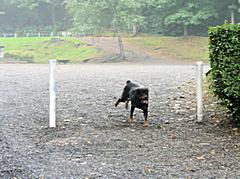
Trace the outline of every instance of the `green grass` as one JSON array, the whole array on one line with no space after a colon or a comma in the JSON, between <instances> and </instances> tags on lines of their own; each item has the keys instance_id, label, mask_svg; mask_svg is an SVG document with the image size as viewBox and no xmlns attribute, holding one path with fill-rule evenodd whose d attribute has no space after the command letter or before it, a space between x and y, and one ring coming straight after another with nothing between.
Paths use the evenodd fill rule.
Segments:
<instances>
[{"instance_id":1,"label":"green grass","mask_svg":"<svg viewBox=\"0 0 240 179\"><path fill-rule=\"evenodd\" d=\"M73 63L82 61L89 58L98 57L103 55L103 53L98 51L95 47L87 45L76 38L60 38L60 40L53 39L50 37L34 37L30 38L0 38L0 46L5 46L5 55L6 59L15 60L20 60L32 62L37 63L48 63L48 59L64 59L69 60ZM127 41L131 44L144 49L148 49L151 53L155 53L161 57L167 57L177 59L181 59L195 61L199 60L208 61L208 37L173 37L145 36L143 37L126 37Z\"/></svg>"},{"instance_id":2,"label":"green grass","mask_svg":"<svg viewBox=\"0 0 240 179\"><path fill-rule=\"evenodd\" d=\"M96 48L92 46L88 46L76 38L62 38L58 39L49 37L33 37L31 38L0 38L0 45L5 46L5 58L13 60L20 60L32 62L37 63L48 63L48 59L63 59L70 60L70 62L77 62L82 61L86 59L95 57L100 55L100 52Z\"/></svg>"},{"instance_id":3,"label":"green grass","mask_svg":"<svg viewBox=\"0 0 240 179\"><path fill-rule=\"evenodd\" d=\"M154 52L163 56L178 59L182 59L186 60L195 61L199 60L207 62L209 60L208 47L208 38L206 37L198 37L194 36L188 37L164 37L147 36L145 37L141 37L127 38L127 41L132 44L137 46L151 50Z\"/></svg>"}]
</instances>

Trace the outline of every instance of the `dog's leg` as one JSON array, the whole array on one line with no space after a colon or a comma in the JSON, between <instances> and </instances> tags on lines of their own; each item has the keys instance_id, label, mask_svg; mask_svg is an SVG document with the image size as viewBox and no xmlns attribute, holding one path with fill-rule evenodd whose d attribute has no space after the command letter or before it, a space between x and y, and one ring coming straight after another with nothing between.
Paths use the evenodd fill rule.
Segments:
<instances>
[{"instance_id":1,"label":"dog's leg","mask_svg":"<svg viewBox=\"0 0 240 179\"><path fill-rule=\"evenodd\" d=\"M143 127L148 127L148 123L147 119L148 115L148 110L146 109L147 110L143 110L144 116L144 122Z\"/></svg>"},{"instance_id":2,"label":"dog's leg","mask_svg":"<svg viewBox=\"0 0 240 179\"><path fill-rule=\"evenodd\" d=\"M115 107L117 107L120 102L126 102L124 101L129 100L123 97L122 97L120 98L119 98L115 104Z\"/></svg>"},{"instance_id":3,"label":"dog's leg","mask_svg":"<svg viewBox=\"0 0 240 179\"><path fill-rule=\"evenodd\" d=\"M128 120L129 123L133 123L133 115L135 107L132 105L131 107L130 116Z\"/></svg>"},{"instance_id":4,"label":"dog's leg","mask_svg":"<svg viewBox=\"0 0 240 179\"><path fill-rule=\"evenodd\" d=\"M115 104L115 107L117 107L121 100L120 97Z\"/></svg>"},{"instance_id":5,"label":"dog's leg","mask_svg":"<svg viewBox=\"0 0 240 179\"><path fill-rule=\"evenodd\" d=\"M127 99L127 101L125 103L125 108L128 109L129 99Z\"/></svg>"},{"instance_id":6,"label":"dog's leg","mask_svg":"<svg viewBox=\"0 0 240 179\"><path fill-rule=\"evenodd\" d=\"M115 107L117 107L120 102L124 102L126 101L122 98L119 98L117 102L115 103Z\"/></svg>"}]
</instances>

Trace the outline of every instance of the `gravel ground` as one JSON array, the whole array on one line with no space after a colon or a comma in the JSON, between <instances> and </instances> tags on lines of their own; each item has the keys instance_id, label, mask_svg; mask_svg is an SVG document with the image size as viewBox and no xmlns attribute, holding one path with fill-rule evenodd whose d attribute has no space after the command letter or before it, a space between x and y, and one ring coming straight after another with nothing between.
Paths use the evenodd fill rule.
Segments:
<instances>
[{"instance_id":1,"label":"gravel ground","mask_svg":"<svg viewBox=\"0 0 240 179\"><path fill-rule=\"evenodd\" d=\"M195 113L195 103L194 84L195 67L190 65L147 65L107 64L57 65L57 129L48 129L48 65L17 65L1 64L0 71L0 178L143 178L240 178L240 138L222 128L211 123L210 116L215 114L210 108L205 109L207 115L203 124L196 124ZM127 124L129 112L124 109L124 104L114 107L115 100L121 95L122 89L128 79L141 83L150 88L149 128L142 128L143 116L140 110L135 111L135 124Z\"/></svg>"}]
</instances>

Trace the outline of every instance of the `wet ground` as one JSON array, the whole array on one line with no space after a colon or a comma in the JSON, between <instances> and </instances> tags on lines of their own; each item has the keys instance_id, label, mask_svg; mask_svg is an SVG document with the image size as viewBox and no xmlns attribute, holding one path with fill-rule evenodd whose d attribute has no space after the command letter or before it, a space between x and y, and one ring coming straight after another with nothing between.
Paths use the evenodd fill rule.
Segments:
<instances>
[{"instance_id":1,"label":"wet ground","mask_svg":"<svg viewBox=\"0 0 240 179\"><path fill-rule=\"evenodd\" d=\"M225 129L211 123L211 118L215 112L206 106L205 111L204 123L196 124L195 91L195 66L189 65L178 65L104 64L58 65L56 70L57 88L57 128L51 130L48 126L48 103L49 99L48 82L49 65L39 65L23 64L19 65L1 64L0 71L0 178L107 178L240 178L240 137L229 133ZM143 128L143 115L140 110L136 110L133 124L126 123L130 111L124 110L124 104L114 107L114 103L121 94L123 86L129 79L150 88L149 128Z\"/></svg>"}]
</instances>

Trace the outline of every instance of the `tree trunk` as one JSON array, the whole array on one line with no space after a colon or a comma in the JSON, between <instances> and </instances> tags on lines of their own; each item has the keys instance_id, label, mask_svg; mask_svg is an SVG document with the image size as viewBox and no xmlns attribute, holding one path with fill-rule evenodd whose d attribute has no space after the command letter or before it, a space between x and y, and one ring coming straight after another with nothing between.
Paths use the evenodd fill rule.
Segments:
<instances>
[{"instance_id":1,"label":"tree trunk","mask_svg":"<svg viewBox=\"0 0 240 179\"><path fill-rule=\"evenodd\" d=\"M52 24L55 32L56 31L57 31L56 19L55 8L53 5L51 14Z\"/></svg>"},{"instance_id":2,"label":"tree trunk","mask_svg":"<svg viewBox=\"0 0 240 179\"><path fill-rule=\"evenodd\" d=\"M133 26L133 36L135 37L137 34L137 25L135 23Z\"/></svg>"},{"instance_id":3,"label":"tree trunk","mask_svg":"<svg viewBox=\"0 0 240 179\"><path fill-rule=\"evenodd\" d=\"M96 41L95 40L94 35L92 35L92 43L94 47L96 45Z\"/></svg>"},{"instance_id":4,"label":"tree trunk","mask_svg":"<svg viewBox=\"0 0 240 179\"><path fill-rule=\"evenodd\" d=\"M124 47L121 34L119 32L117 35L118 39L120 54L119 55L121 60L125 60Z\"/></svg>"},{"instance_id":5,"label":"tree trunk","mask_svg":"<svg viewBox=\"0 0 240 179\"><path fill-rule=\"evenodd\" d=\"M188 32L187 25L183 24L183 35L186 36L188 35Z\"/></svg>"}]
</instances>

